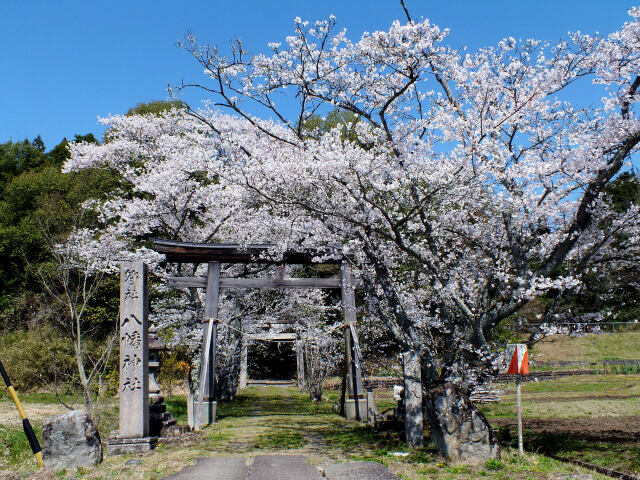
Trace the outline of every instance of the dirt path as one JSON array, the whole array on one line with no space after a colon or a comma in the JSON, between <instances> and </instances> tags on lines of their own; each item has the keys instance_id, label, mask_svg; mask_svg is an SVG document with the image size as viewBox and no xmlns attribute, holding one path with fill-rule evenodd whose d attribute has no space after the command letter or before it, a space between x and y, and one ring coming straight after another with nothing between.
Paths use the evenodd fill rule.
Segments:
<instances>
[{"instance_id":1,"label":"dirt path","mask_svg":"<svg viewBox=\"0 0 640 480\"><path fill-rule=\"evenodd\" d=\"M25 403L23 406L28 417L33 424L40 425L47 419L52 416L60 414L69 410L61 404L39 403ZM0 404L0 424L14 428L22 426L22 421L18 413L16 406L10 401L2 401Z\"/></svg>"}]
</instances>

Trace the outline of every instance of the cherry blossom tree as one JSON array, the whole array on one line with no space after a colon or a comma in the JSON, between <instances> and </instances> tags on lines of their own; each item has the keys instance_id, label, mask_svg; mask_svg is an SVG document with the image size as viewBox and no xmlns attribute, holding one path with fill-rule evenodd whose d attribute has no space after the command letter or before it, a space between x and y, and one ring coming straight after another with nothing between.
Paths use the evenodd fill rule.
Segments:
<instances>
[{"instance_id":1,"label":"cherry blossom tree","mask_svg":"<svg viewBox=\"0 0 640 480\"><path fill-rule=\"evenodd\" d=\"M640 8L630 10L631 20L606 37L575 33L557 44L509 38L476 52L456 51L445 44L448 32L424 20L415 23L407 12L407 23L394 22L389 30L366 33L356 42L349 41L344 30L335 32L335 18L310 24L297 18L294 33L283 43L271 43L272 54L251 55L239 41L227 56L187 35L183 46L201 65L209 80L180 86L201 88L211 96L211 108L225 109L246 122L244 129L233 129L211 120L211 113L194 112L221 140L239 168L228 172L227 180L255 194L244 206L258 218L268 213L270 220L258 222L247 238L267 238L280 229L280 245L290 248L326 248L351 259L361 272L369 310L382 318L404 348L420 354L425 388L451 381L466 392L496 371L496 356L490 349L494 328L544 292L577 289L587 268L613 248L617 237L637 246L639 206L635 205L621 214L604 202L603 190L630 162L640 140L640 126L635 111L640 83L638 50ZM356 116L346 137L342 129L307 131L304 127L313 117L336 109ZM585 102L572 93L581 82L594 95Z\"/></svg>"},{"instance_id":2,"label":"cherry blossom tree","mask_svg":"<svg viewBox=\"0 0 640 480\"><path fill-rule=\"evenodd\" d=\"M248 238L271 238L274 230L282 230L287 248L327 247L349 257L361 269L370 310L383 318L405 348L421 352L424 381L428 384L451 380L467 391L491 371L490 334L499 323L548 290L575 289L589 263L608 248L616 231L629 230L629 241L637 241L638 207L619 214L602 201L603 189L627 163L640 138L634 107L639 83L637 54L638 10L633 9L631 21L606 38L577 33L557 44L509 39L475 52L457 52L445 44L448 31L424 21L394 22L389 31L368 33L355 43L348 40L345 31L335 32L335 18L311 24L296 18L295 31L284 44L271 43L272 55L250 55L239 41L228 56L188 35L183 46L199 61L210 81L180 86L204 88L211 96L211 108L226 108L245 122L245 129L231 128L211 119L211 114L193 111L218 137L239 167L228 172L227 180L255 194L245 208L259 218L268 204L270 219L246 234ZM317 114L336 108L357 115L350 128L356 135L345 138L339 128L329 132L307 132L303 126ZM582 105L572 100L571 89L579 82L591 84L599 104ZM273 119L265 122L254 113L260 111Z\"/></svg>"}]
</instances>

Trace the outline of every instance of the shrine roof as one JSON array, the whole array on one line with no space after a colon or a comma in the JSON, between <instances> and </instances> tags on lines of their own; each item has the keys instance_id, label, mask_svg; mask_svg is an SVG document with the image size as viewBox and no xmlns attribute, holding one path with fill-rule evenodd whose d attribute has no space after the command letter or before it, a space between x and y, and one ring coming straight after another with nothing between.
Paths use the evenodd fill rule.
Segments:
<instances>
[{"instance_id":1,"label":"shrine roof","mask_svg":"<svg viewBox=\"0 0 640 480\"><path fill-rule=\"evenodd\" d=\"M166 256L167 261L175 263L203 263L214 261L225 263L256 263L279 264L340 264L341 258L317 260L320 256L326 256L326 253L317 251L313 252L308 251L300 252L291 250L286 252L281 256L273 256L268 253L276 246L267 244L259 245L246 245L223 243L196 243L157 239L153 239L156 251Z\"/></svg>"}]
</instances>

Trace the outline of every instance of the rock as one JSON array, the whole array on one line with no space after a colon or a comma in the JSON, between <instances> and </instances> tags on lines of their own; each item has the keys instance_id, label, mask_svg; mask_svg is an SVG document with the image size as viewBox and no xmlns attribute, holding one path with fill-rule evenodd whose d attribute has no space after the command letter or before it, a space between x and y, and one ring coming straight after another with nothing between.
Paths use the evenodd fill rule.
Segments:
<instances>
[{"instance_id":1,"label":"rock","mask_svg":"<svg viewBox=\"0 0 640 480\"><path fill-rule=\"evenodd\" d=\"M430 425L432 437L436 446L447 458L450 462L466 464L479 464L493 458L499 458L500 454L499 445L492 429L484 416L457 387L452 384L447 384L428 391L424 402Z\"/></svg>"},{"instance_id":2,"label":"rock","mask_svg":"<svg viewBox=\"0 0 640 480\"><path fill-rule=\"evenodd\" d=\"M42 449L45 465L48 469L57 470L82 466L91 466L101 463L103 458L103 452L99 434L95 425L83 410L75 410L67 413L49 418L43 427L43 442Z\"/></svg>"}]
</instances>

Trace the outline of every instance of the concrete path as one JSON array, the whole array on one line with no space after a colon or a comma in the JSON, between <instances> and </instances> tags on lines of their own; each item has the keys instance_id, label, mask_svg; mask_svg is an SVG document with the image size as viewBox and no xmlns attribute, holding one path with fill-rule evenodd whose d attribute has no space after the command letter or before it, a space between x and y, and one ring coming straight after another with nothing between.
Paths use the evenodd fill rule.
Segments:
<instances>
[{"instance_id":1,"label":"concrete path","mask_svg":"<svg viewBox=\"0 0 640 480\"><path fill-rule=\"evenodd\" d=\"M254 457L247 480L274 480L279 479L283 480L288 479L322 480L322 476L316 468L307 462L307 457L299 455L263 455Z\"/></svg>"},{"instance_id":2,"label":"concrete path","mask_svg":"<svg viewBox=\"0 0 640 480\"><path fill-rule=\"evenodd\" d=\"M197 459L195 465L188 467L173 475L164 478L167 480L202 480L206 479L225 480L243 480L247 478L248 470L246 458L234 457L207 457Z\"/></svg>"},{"instance_id":3,"label":"concrete path","mask_svg":"<svg viewBox=\"0 0 640 480\"><path fill-rule=\"evenodd\" d=\"M187 468L173 475L164 478L164 480L324 480L401 480L385 467L377 462L351 462L331 465L322 470L308 463L306 456L296 455L261 455L253 457L253 462L249 463L249 459L240 457L210 457L198 459L195 465Z\"/></svg>"}]
</instances>

